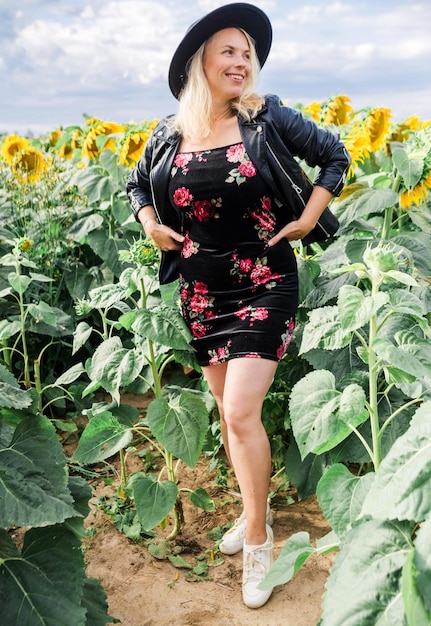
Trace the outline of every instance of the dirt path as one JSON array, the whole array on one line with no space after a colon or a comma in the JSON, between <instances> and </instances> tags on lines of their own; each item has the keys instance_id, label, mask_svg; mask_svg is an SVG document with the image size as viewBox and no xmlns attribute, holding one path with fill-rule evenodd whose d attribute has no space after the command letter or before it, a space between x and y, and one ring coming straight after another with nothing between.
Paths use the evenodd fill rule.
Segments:
<instances>
[{"instance_id":1,"label":"dirt path","mask_svg":"<svg viewBox=\"0 0 431 626\"><path fill-rule=\"evenodd\" d=\"M328 569L332 563L332 556L312 558L292 581L276 588L268 604L256 611L243 606L241 596L242 553L226 558L223 564L208 569L212 579L199 582L187 582L185 570L175 568L170 562L152 557L146 546L136 544L117 531L108 516L95 509L87 520L87 526L93 526L93 537L87 540L86 558L88 565L88 575L99 578L107 594L110 614L119 619L124 626L190 626L194 625L237 626L276 626L280 625L301 626L316 626L320 617L321 600ZM241 506L237 498L217 487L207 468L209 462L201 461L193 472L186 467L181 482L194 490L198 486L207 487L216 504L216 513L206 513L184 502L185 525L176 543L184 546L183 557L192 563L198 554L203 554L214 546L214 542L208 535L208 531L215 527L224 525L239 515ZM285 498L276 498L272 504L274 515L275 557L279 554L287 538L300 530L309 531L312 541L329 531L314 497L288 505ZM113 493L113 486L97 488L98 493Z\"/></svg>"}]
</instances>

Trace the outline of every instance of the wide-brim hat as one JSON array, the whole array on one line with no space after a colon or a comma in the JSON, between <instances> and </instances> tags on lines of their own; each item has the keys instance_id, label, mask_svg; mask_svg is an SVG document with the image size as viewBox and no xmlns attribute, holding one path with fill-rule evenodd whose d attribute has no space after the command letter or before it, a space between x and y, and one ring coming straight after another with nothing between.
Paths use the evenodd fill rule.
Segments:
<instances>
[{"instance_id":1,"label":"wide-brim hat","mask_svg":"<svg viewBox=\"0 0 431 626\"><path fill-rule=\"evenodd\" d=\"M220 30L232 27L241 28L251 36L255 42L256 51L260 66L264 65L269 53L272 41L272 28L268 17L260 8L246 3L233 3L218 8L209 13L191 25L174 53L169 70L169 86L175 98L178 98L186 82L187 74L187 65L190 59L207 39Z\"/></svg>"}]
</instances>

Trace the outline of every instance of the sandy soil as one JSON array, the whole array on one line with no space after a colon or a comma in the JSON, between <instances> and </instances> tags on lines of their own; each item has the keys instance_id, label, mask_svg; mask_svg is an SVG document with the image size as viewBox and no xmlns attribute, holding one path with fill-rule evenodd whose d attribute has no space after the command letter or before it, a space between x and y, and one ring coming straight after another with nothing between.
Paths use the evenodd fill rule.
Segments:
<instances>
[{"instance_id":1,"label":"sandy soil","mask_svg":"<svg viewBox=\"0 0 431 626\"><path fill-rule=\"evenodd\" d=\"M110 615L120 620L123 626L243 626L316 626L320 618L322 596L328 571L333 562L333 556L312 557L292 581L275 588L272 597L265 606L255 610L245 607L241 597L242 553L232 556L225 556L221 565L209 568L209 579L191 583L186 578L187 570L175 568L169 561L153 558L143 540L140 544L130 540L115 528L110 517L97 508L96 501L101 495L116 494L116 485L106 486L102 479L93 483L94 495L91 501L92 510L85 523L92 530L85 542L85 554L88 575L99 578L107 595ZM208 535L209 531L233 521L242 511L233 477L229 476L228 489L221 489L215 482L216 473L209 471L209 461L201 458L193 470L182 464L179 474L179 486L194 490L200 487L206 488L215 502L216 512L207 513L191 505L187 497L183 497L184 521L181 532L172 545L182 546L181 556L194 566L204 554L209 562L208 553L215 547L215 541ZM299 531L308 531L312 541L324 535L330 530L314 497L290 504L295 493L278 491L271 504L274 515L275 558L279 554L289 536ZM128 458L128 473L142 470L142 460L131 454ZM158 538L163 539L171 531L169 526L163 530L158 529ZM128 403L139 406L143 398L128 398ZM270 488L276 492L278 485L272 484ZM112 462L118 467L118 459Z\"/></svg>"}]
</instances>

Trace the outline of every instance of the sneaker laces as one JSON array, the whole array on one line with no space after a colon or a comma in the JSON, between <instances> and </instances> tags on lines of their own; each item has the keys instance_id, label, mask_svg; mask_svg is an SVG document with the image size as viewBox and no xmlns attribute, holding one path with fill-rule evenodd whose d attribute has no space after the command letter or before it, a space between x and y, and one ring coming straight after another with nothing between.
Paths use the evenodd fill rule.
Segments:
<instances>
[{"instance_id":1,"label":"sneaker laces","mask_svg":"<svg viewBox=\"0 0 431 626\"><path fill-rule=\"evenodd\" d=\"M266 555L261 553L270 552L273 547L271 542L267 541L266 543L251 550L246 552L244 568L244 584L249 583L254 581L258 585L266 575L268 571L267 566L260 559L266 559Z\"/></svg>"}]
</instances>

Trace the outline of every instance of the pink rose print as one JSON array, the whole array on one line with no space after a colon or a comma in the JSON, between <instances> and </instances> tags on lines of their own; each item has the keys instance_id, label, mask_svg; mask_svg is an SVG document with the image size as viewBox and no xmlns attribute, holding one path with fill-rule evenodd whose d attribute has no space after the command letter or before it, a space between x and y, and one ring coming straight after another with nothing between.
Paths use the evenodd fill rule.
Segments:
<instances>
[{"instance_id":1,"label":"pink rose print","mask_svg":"<svg viewBox=\"0 0 431 626\"><path fill-rule=\"evenodd\" d=\"M184 175L186 175L189 170L187 166L190 161L191 161L193 157L193 153L178 153L175 158L174 163L174 164L177 168L181 168L183 176ZM176 173L176 169L174 169L172 174L174 175Z\"/></svg>"},{"instance_id":2,"label":"pink rose print","mask_svg":"<svg viewBox=\"0 0 431 626\"><path fill-rule=\"evenodd\" d=\"M184 187L182 187L175 190L173 197L174 202L177 206L184 207L189 206L193 198L193 197L189 190Z\"/></svg>"},{"instance_id":3,"label":"pink rose print","mask_svg":"<svg viewBox=\"0 0 431 626\"><path fill-rule=\"evenodd\" d=\"M208 293L208 287L206 283L199 281L195 283L194 289L195 293L205 294Z\"/></svg>"},{"instance_id":4,"label":"pink rose print","mask_svg":"<svg viewBox=\"0 0 431 626\"><path fill-rule=\"evenodd\" d=\"M235 316L236 316L243 321L249 316L249 307L243 307L243 308L236 312L235 311Z\"/></svg>"},{"instance_id":5,"label":"pink rose print","mask_svg":"<svg viewBox=\"0 0 431 626\"><path fill-rule=\"evenodd\" d=\"M245 358L254 358L258 359L261 358L259 354L255 352L252 352L245 355Z\"/></svg>"},{"instance_id":6,"label":"pink rose print","mask_svg":"<svg viewBox=\"0 0 431 626\"><path fill-rule=\"evenodd\" d=\"M263 321L263 320L267 319L268 315L268 310L262 307L259 307L254 310L254 317L255 319Z\"/></svg>"},{"instance_id":7,"label":"pink rose print","mask_svg":"<svg viewBox=\"0 0 431 626\"><path fill-rule=\"evenodd\" d=\"M194 337L198 338L202 338L206 333L206 329L204 325L200 322L199 321L195 321L191 323L191 331Z\"/></svg>"},{"instance_id":8,"label":"pink rose print","mask_svg":"<svg viewBox=\"0 0 431 626\"><path fill-rule=\"evenodd\" d=\"M216 317L216 315L212 310L208 309L204 312L205 319L212 319Z\"/></svg>"},{"instance_id":9,"label":"pink rose print","mask_svg":"<svg viewBox=\"0 0 431 626\"><path fill-rule=\"evenodd\" d=\"M269 267L262 265L256 265L252 271L250 275L252 282L258 285L266 282L271 279L271 271Z\"/></svg>"},{"instance_id":10,"label":"pink rose print","mask_svg":"<svg viewBox=\"0 0 431 626\"><path fill-rule=\"evenodd\" d=\"M207 222L210 218L215 217L215 208L210 201L206 200L201 201L196 201L194 204L194 208L193 212L195 216L199 222Z\"/></svg>"},{"instance_id":11,"label":"pink rose print","mask_svg":"<svg viewBox=\"0 0 431 626\"><path fill-rule=\"evenodd\" d=\"M272 207L271 199L268 197L264 197L262 200L262 209L265 211L271 211Z\"/></svg>"},{"instance_id":12,"label":"pink rose print","mask_svg":"<svg viewBox=\"0 0 431 626\"><path fill-rule=\"evenodd\" d=\"M247 306L242 308L235 313L236 316L243 321L249 317L250 319L249 325L251 328L256 320L262 321L268 318L268 310L263 307L254 308L250 306Z\"/></svg>"},{"instance_id":13,"label":"pink rose print","mask_svg":"<svg viewBox=\"0 0 431 626\"><path fill-rule=\"evenodd\" d=\"M253 267L253 264L252 259L249 258L247 259L240 260L239 264L239 268L241 272L247 273L251 271Z\"/></svg>"},{"instance_id":14,"label":"pink rose print","mask_svg":"<svg viewBox=\"0 0 431 626\"><path fill-rule=\"evenodd\" d=\"M183 302L187 301L190 297L191 295L190 291L184 288L183 288L181 289L180 290L180 300Z\"/></svg>"},{"instance_id":15,"label":"pink rose print","mask_svg":"<svg viewBox=\"0 0 431 626\"><path fill-rule=\"evenodd\" d=\"M197 313L201 313L208 307L209 303L208 299L204 296L202 294L196 293L198 294L195 293L191 299L190 302L190 307L193 312Z\"/></svg>"},{"instance_id":16,"label":"pink rose print","mask_svg":"<svg viewBox=\"0 0 431 626\"><path fill-rule=\"evenodd\" d=\"M229 356L229 348L231 344L231 340L229 340L226 345L227 346L217 348L217 350L210 350L208 354L211 355L209 362L210 365L225 362Z\"/></svg>"},{"instance_id":17,"label":"pink rose print","mask_svg":"<svg viewBox=\"0 0 431 626\"><path fill-rule=\"evenodd\" d=\"M238 144L228 148L226 152L226 157L228 162L237 163L235 162L240 162L243 160L245 153L245 149L243 145L244 144Z\"/></svg>"},{"instance_id":18,"label":"pink rose print","mask_svg":"<svg viewBox=\"0 0 431 626\"><path fill-rule=\"evenodd\" d=\"M292 336L295 326L295 319L291 319L286 323L287 327L287 332L282 335L281 340L282 338L282 343L277 350L277 357L280 361L282 359L291 341Z\"/></svg>"},{"instance_id":19,"label":"pink rose print","mask_svg":"<svg viewBox=\"0 0 431 626\"><path fill-rule=\"evenodd\" d=\"M252 162L249 160L244 162L239 165L238 170L240 174L246 177L251 177L256 175L256 169Z\"/></svg>"},{"instance_id":20,"label":"pink rose print","mask_svg":"<svg viewBox=\"0 0 431 626\"><path fill-rule=\"evenodd\" d=\"M182 256L185 258L189 258L193 254L197 254L199 245L191 240L189 236L186 233L185 238L183 243L182 252Z\"/></svg>"}]
</instances>

